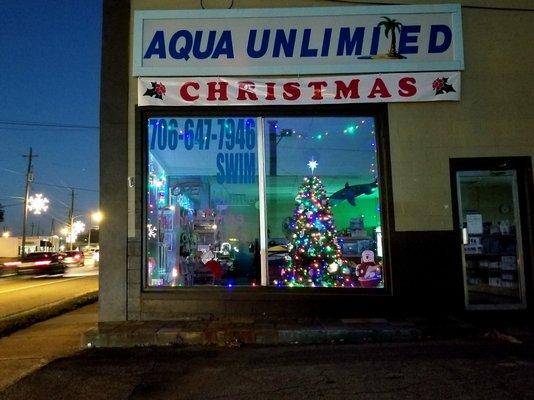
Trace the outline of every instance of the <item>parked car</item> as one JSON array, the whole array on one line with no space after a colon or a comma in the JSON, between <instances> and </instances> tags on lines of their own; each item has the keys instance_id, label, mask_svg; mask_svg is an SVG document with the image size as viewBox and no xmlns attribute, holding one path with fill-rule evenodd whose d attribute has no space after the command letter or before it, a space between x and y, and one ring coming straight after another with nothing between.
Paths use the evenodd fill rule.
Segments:
<instances>
[{"instance_id":1,"label":"parked car","mask_svg":"<svg viewBox=\"0 0 534 400\"><path fill-rule=\"evenodd\" d=\"M62 262L65 256L63 253L49 252L36 252L28 254L15 264L17 274L62 274L65 270L65 264Z\"/></svg>"},{"instance_id":2,"label":"parked car","mask_svg":"<svg viewBox=\"0 0 534 400\"><path fill-rule=\"evenodd\" d=\"M94 252L92 257L95 263L98 263L99 261L100 256L99 249L96 249Z\"/></svg>"},{"instance_id":3,"label":"parked car","mask_svg":"<svg viewBox=\"0 0 534 400\"><path fill-rule=\"evenodd\" d=\"M73 250L69 251L65 251L63 261L62 259L63 265L64 263L66 267L79 267L84 265L84 263L85 257L82 251L76 250Z\"/></svg>"}]
</instances>

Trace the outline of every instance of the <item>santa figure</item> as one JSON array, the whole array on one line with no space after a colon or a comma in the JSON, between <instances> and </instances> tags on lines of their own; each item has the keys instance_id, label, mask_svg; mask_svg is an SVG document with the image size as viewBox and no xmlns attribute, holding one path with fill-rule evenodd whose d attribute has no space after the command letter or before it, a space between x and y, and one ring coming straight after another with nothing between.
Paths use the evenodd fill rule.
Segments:
<instances>
[{"instance_id":1,"label":"santa figure","mask_svg":"<svg viewBox=\"0 0 534 400\"><path fill-rule=\"evenodd\" d=\"M358 280L361 286L370 288L377 287L382 280L382 276L381 265L375 262L374 256L374 252L370 250L366 250L362 252L361 263L357 265L357 270Z\"/></svg>"}]
</instances>

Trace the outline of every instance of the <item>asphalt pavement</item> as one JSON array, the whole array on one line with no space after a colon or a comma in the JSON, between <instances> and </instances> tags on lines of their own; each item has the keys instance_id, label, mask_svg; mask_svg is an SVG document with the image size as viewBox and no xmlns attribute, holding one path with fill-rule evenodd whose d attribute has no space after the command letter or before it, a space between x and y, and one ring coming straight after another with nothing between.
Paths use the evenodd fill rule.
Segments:
<instances>
[{"instance_id":1,"label":"asphalt pavement","mask_svg":"<svg viewBox=\"0 0 534 400\"><path fill-rule=\"evenodd\" d=\"M27 376L0 393L0 399L12 400L51 399L107 399L188 399L195 400L230 399L234 400L291 399L453 399L532 399L534 395L534 348L532 343L513 344L493 338L473 338L468 340L438 341L387 344L333 345L222 348L208 347L155 347L124 349L90 349L69 357L58 359Z\"/></svg>"},{"instance_id":2,"label":"asphalt pavement","mask_svg":"<svg viewBox=\"0 0 534 400\"><path fill-rule=\"evenodd\" d=\"M12 400L51 399L79 400L118 399L238 399L242 400L283 399L452 399L534 399L534 331L528 326L518 326L505 330L492 330L469 335L462 338L434 340L426 338L411 342L351 344L343 344L259 346L230 342L225 347L207 346L180 346L117 348L87 348L83 346L83 333L96 327L98 307L96 303L37 324L0 339L0 399Z\"/></svg>"},{"instance_id":3,"label":"asphalt pavement","mask_svg":"<svg viewBox=\"0 0 534 400\"><path fill-rule=\"evenodd\" d=\"M71 310L81 305L96 301L98 294L98 266L91 265L80 267L68 268L65 274L56 275L28 276L5 276L0 279L0 335L4 335L32 324L60 314L66 311Z\"/></svg>"}]
</instances>

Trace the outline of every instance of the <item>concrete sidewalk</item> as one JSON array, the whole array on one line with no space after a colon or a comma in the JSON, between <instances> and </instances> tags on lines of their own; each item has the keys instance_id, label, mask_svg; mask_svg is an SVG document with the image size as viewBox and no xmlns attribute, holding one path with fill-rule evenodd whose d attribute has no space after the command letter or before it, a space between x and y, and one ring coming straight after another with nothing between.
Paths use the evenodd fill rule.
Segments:
<instances>
[{"instance_id":1,"label":"concrete sidewalk","mask_svg":"<svg viewBox=\"0 0 534 400\"><path fill-rule=\"evenodd\" d=\"M62 315L33 325L25 329L16 332L6 337L0 338L0 390L11 384L55 359L71 355L83 348L82 336L85 332L97 326L98 310L98 303L89 305Z\"/></svg>"}]
</instances>

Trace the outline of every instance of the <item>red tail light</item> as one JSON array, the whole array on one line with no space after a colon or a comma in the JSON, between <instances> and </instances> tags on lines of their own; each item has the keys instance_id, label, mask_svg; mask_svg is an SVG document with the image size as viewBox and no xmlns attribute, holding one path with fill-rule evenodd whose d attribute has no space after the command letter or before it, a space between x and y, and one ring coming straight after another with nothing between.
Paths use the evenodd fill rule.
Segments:
<instances>
[{"instance_id":1,"label":"red tail light","mask_svg":"<svg viewBox=\"0 0 534 400\"><path fill-rule=\"evenodd\" d=\"M80 260L80 258L81 258L79 254L76 254L74 257L75 260Z\"/></svg>"}]
</instances>

